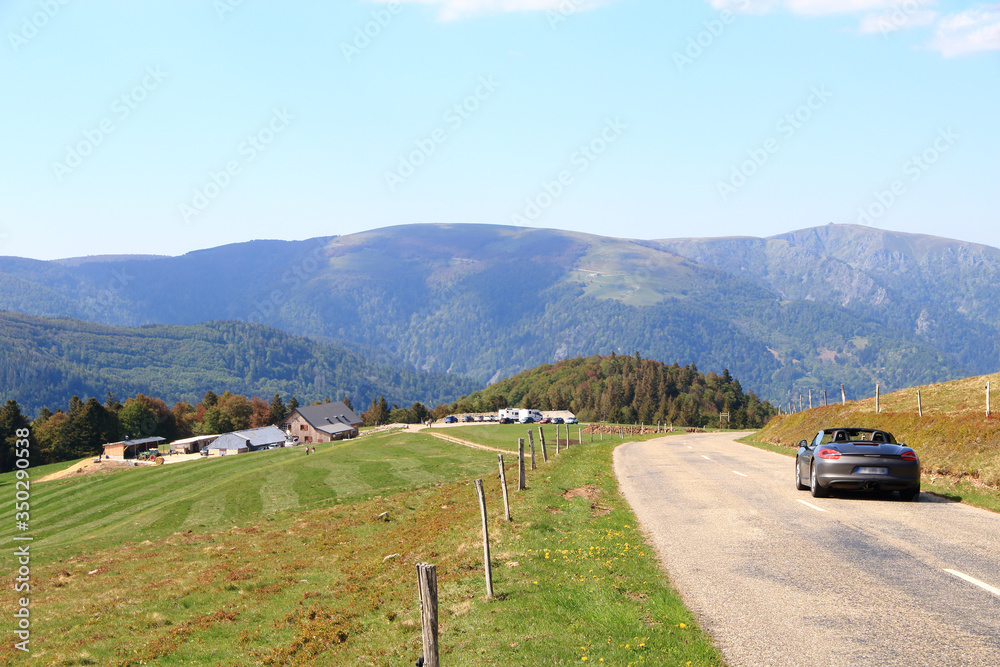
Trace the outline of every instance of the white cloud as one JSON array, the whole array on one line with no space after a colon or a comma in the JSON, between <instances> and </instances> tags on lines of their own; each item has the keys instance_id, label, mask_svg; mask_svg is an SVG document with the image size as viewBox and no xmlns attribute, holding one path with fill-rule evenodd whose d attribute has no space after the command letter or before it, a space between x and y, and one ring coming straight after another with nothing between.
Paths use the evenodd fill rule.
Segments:
<instances>
[{"instance_id":1,"label":"white cloud","mask_svg":"<svg viewBox=\"0 0 1000 667\"><path fill-rule=\"evenodd\" d=\"M456 20L480 14L495 13L555 11L565 15L586 11L610 4L620 0L394 0L403 4L416 4L440 7L439 18L446 21ZM393 0L372 0L376 2L385 3Z\"/></svg>"},{"instance_id":2,"label":"white cloud","mask_svg":"<svg viewBox=\"0 0 1000 667\"><path fill-rule=\"evenodd\" d=\"M1000 50L1000 3L986 4L961 12L944 15L927 8L936 5L936 0L707 0L713 8L748 14L762 14L782 10L793 14L815 16L842 14L862 15L858 29L861 34L889 34L898 30L934 26L935 34L928 46L948 58L982 52Z\"/></svg>"},{"instance_id":3,"label":"white cloud","mask_svg":"<svg viewBox=\"0 0 1000 667\"><path fill-rule=\"evenodd\" d=\"M939 13L935 11L922 9L915 3L904 5L880 12L868 14L862 18L858 31L861 34L878 34L887 35L896 31L932 25L937 20Z\"/></svg>"},{"instance_id":4,"label":"white cloud","mask_svg":"<svg viewBox=\"0 0 1000 667\"><path fill-rule=\"evenodd\" d=\"M948 58L981 52L1000 50L1000 3L989 5L983 5L974 9L942 17L936 27L935 35L930 43L930 47L941 52L943 56Z\"/></svg>"},{"instance_id":5,"label":"white cloud","mask_svg":"<svg viewBox=\"0 0 1000 667\"><path fill-rule=\"evenodd\" d=\"M807 15L823 15L864 12L888 8L893 6L900 0L710 0L711 5L717 9L725 9L747 13L754 13L759 14L782 8L796 14Z\"/></svg>"}]
</instances>

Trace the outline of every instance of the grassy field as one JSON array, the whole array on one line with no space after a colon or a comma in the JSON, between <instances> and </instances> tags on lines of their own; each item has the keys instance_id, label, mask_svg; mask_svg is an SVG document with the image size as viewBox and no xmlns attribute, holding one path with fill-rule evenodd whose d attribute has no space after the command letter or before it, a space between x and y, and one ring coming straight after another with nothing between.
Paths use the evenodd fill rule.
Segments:
<instances>
[{"instance_id":1,"label":"grassy field","mask_svg":"<svg viewBox=\"0 0 1000 667\"><path fill-rule=\"evenodd\" d=\"M470 478L487 470L491 460L481 452L450 447L428 436L415 435L405 438L394 436L365 442L363 447L339 447L335 455L331 445L319 446L316 455L307 456L302 448L281 449L228 458L208 458L174 465L123 470L37 484L32 490L32 530L39 552L56 559L86 543L88 548L102 548L135 538L156 539L189 529L212 530L240 525L288 509L315 507L352 499L418 488L436 482ZM0 496L13 493L13 472L0 476ZM6 522L0 530L0 539L7 540L14 534L13 526ZM32 469L34 480L51 470Z\"/></svg>"},{"instance_id":2,"label":"grassy field","mask_svg":"<svg viewBox=\"0 0 1000 667\"><path fill-rule=\"evenodd\" d=\"M909 389L882 396L880 400L880 412L876 415L874 398L817 408L775 418L747 442L766 445L771 450L794 454L801 439L810 439L822 428L834 426L855 426L885 429L916 450L921 459L923 475L922 488L1000 512L1000 422L995 414L988 420L985 415L985 387L988 380L995 387L1000 388L1000 375L979 377ZM923 406L923 418L918 415L916 395L919 389Z\"/></svg>"},{"instance_id":3,"label":"grassy field","mask_svg":"<svg viewBox=\"0 0 1000 667\"><path fill-rule=\"evenodd\" d=\"M399 433L319 448L315 456L293 449L47 482L32 486L32 659L34 664L390 665L413 664L420 651L419 613L415 601L415 563L438 564L443 663L466 665L498 664L721 665L722 659L669 586L617 490L611 467L611 444L573 447L528 476L528 491L511 489L513 524L502 520L494 454L444 443L426 435ZM478 503L470 480L484 476L489 510L496 599L485 601ZM12 618L14 594L0 598L0 614ZM13 661L15 652L8 643L0 649L0 661ZM13 493L10 476L0 476L1 493ZM13 584L12 566L2 583L8 592ZM0 534L10 544L9 528Z\"/></svg>"}]
</instances>

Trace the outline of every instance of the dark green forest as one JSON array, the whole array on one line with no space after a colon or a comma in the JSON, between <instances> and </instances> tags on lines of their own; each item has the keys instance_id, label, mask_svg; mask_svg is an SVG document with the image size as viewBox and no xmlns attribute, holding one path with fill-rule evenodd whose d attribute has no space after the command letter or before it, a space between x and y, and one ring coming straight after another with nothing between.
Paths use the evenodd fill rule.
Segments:
<instances>
[{"instance_id":1,"label":"dark green forest","mask_svg":"<svg viewBox=\"0 0 1000 667\"><path fill-rule=\"evenodd\" d=\"M605 421L615 423L671 423L675 425L698 427L718 425L720 412L730 412L730 425L734 428L760 428L777 412L773 406L760 400L753 392L745 392L740 383L726 369L721 374L700 372L695 365L665 364L636 355L616 355L569 359L528 370L461 399L447 407L450 412L487 412L506 407L517 407L544 410L571 410L583 421Z\"/></svg>"},{"instance_id":2,"label":"dark green forest","mask_svg":"<svg viewBox=\"0 0 1000 667\"><path fill-rule=\"evenodd\" d=\"M160 397L170 405L178 401L195 402L209 391L268 397L278 393L312 403L329 396L348 397L358 405L367 405L373 398L384 395L391 402L407 405L419 400L434 404L451 401L482 385L459 376L429 373L374 363L347 349L278 331L262 325L233 322L213 322L196 325L151 325L127 328L107 326L66 319L52 319L0 312L0 386L3 400L14 399L31 416L43 409L67 405L71 396L103 398L107 392L122 398L142 394Z\"/></svg>"}]
</instances>

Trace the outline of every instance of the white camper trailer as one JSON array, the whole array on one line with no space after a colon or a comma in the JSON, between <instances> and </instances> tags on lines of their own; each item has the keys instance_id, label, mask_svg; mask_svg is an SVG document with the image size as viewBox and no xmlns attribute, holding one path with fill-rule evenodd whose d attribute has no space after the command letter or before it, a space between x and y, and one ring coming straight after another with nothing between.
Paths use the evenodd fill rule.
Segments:
<instances>
[{"instance_id":1,"label":"white camper trailer","mask_svg":"<svg viewBox=\"0 0 1000 667\"><path fill-rule=\"evenodd\" d=\"M536 423L542 421L542 414L539 410L527 409L520 409L519 414L518 421L523 424Z\"/></svg>"}]
</instances>

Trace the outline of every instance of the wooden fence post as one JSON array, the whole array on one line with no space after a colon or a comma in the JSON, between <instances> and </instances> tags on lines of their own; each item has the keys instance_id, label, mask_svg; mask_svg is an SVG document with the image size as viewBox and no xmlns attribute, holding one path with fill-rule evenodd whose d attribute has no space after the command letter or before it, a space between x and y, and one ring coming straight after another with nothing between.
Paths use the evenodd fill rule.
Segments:
<instances>
[{"instance_id":1,"label":"wooden fence post","mask_svg":"<svg viewBox=\"0 0 1000 667\"><path fill-rule=\"evenodd\" d=\"M810 389L808 390L809 404L809 409L811 410L813 409L812 390Z\"/></svg>"},{"instance_id":2,"label":"wooden fence post","mask_svg":"<svg viewBox=\"0 0 1000 667\"><path fill-rule=\"evenodd\" d=\"M417 571L422 633L423 657L423 664L427 667L439 667L438 630L438 598L437 589L436 566L425 563L419 563L416 567Z\"/></svg>"},{"instance_id":3,"label":"wooden fence post","mask_svg":"<svg viewBox=\"0 0 1000 667\"><path fill-rule=\"evenodd\" d=\"M547 455L546 444L542 425L538 427L540 442L542 451L543 463L548 461Z\"/></svg>"},{"instance_id":4,"label":"wooden fence post","mask_svg":"<svg viewBox=\"0 0 1000 667\"><path fill-rule=\"evenodd\" d=\"M476 479L475 484L481 511L484 554L484 565L487 593L488 598L493 598L493 589L491 565L488 530L488 523L484 492L482 479Z\"/></svg>"},{"instance_id":5,"label":"wooden fence post","mask_svg":"<svg viewBox=\"0 0 1000 667\"><path fill-rule=\"evenodd\" d=\"M844 384L841 384L842 401L842 405L846 405L846 394Z\"/></svg>"},{"instance_id":6,"label":"wooden fence post","mask_svg":"<svg viewBox=\"0 0 1000 667\"><path fill-rule=\"evenodd\" d=\"M918 389L916 393L917 393L918 415L918 416L922 418L922 408L921 393L919 389Z\"/></svg>"},{"instance_id":7,"label":"wooden fence post","mask_svg":"<svg viewBox=\"0 0 1000 667\"><path fill-rule=\"evenodd\" d=\"M512 521L512 517L510 511L507 485L505 473L505 468L503 454L498 453L498 460L501 484L504 505L505 517L508 522Z\"/></svg>"},{"instance_id":8,"label":"wooden fence post","mask_svg":"<svg viewBox=\"0 0 1000 667\"><path fill-rule=\"evenodd\" d=\"M534 443L533 432L529 429L527 432L528 438L530 457L530 463L531 461L530 470L536 470L536 463L535 448Z\"/></svg>"},{"instance_id":9,"label":"wooden fence post","mask_svg":"<svg viewBox=\"0 0 1000 667\"><path fill-rule=\"evenodd\" d=\"M827 390L824 389L823 393L824 395L824 407L828 407L829 403L828 402L828 397Z\"/></svg>"},{"instance_id":10,"label":"wooden fence post","mask_svg":"<svg viewBox=\"0 0 1000 667\"><path fill-rule=\"evenodd\" d=\"M583 444L582 435L582 427L578 426L578 437L579 443L577 444Z\"/></svg>"},{"instance_id":11,"label":"wooden fence post","mask_svg":"<svg viewBox=\"0 0 1000 667\"><path fill-rule=\"evenodd\" d=\"M880 384L876 382L875 397L875 413L878 414L880 413Z\"/></svg>"},{"instance_id":12,"label":"wooden fence post","mask_svg":"<svg viewBox=\"0 0 1000 667\"><path fill-rule=\"evenodd\" d=\"M990 391L991 383L987 381L986 388L986 414L987 420L991 416L990 396Z\"/></svg>"},{"instance_id":13,"label":"wooden fence post","mask_svg":"<svg viewBox=\"0 0 1000 667\"><path fill-rule=\"evenodd\" d=\"M520 438L518 442L519 477L518 484L518 490L526 490L525 468L524 439Z\"/></svg>"}]
</instances>

